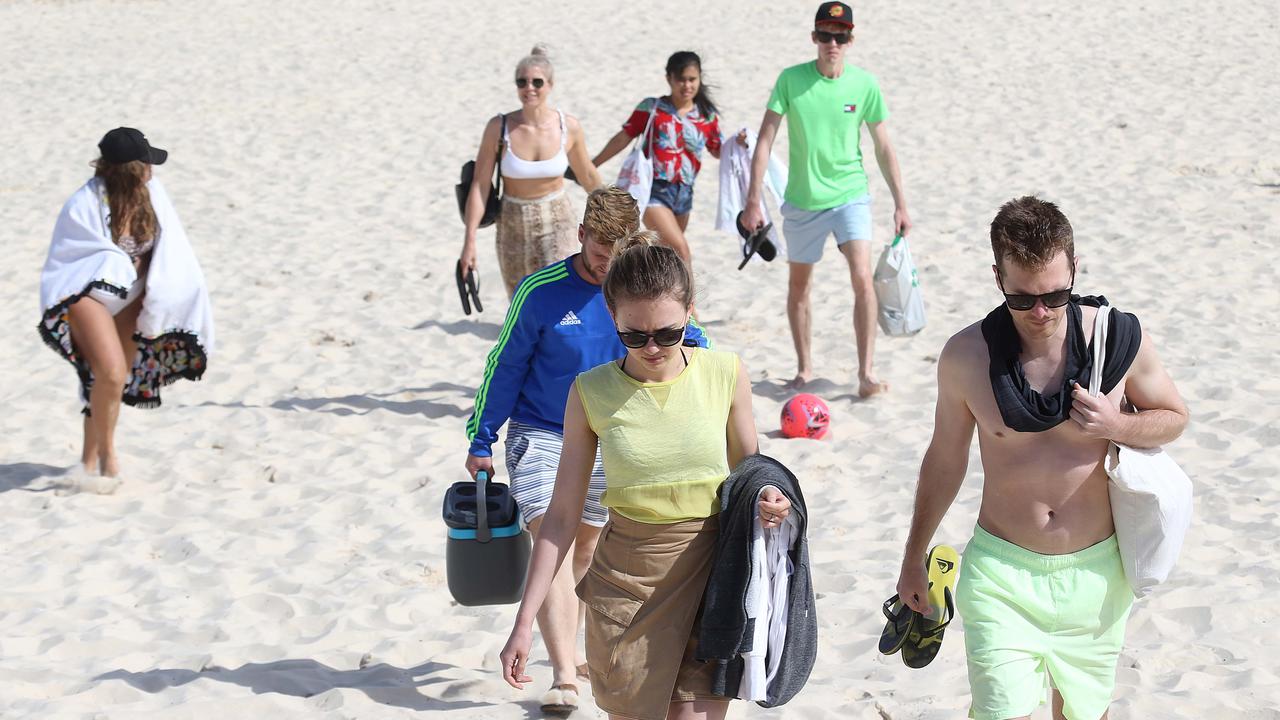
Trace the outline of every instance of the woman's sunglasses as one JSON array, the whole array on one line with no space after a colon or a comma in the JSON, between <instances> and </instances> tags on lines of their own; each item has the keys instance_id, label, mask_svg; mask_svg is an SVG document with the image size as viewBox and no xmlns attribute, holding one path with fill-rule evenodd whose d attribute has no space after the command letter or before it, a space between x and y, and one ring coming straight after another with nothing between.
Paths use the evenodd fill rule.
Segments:
<instances>
[{"instance_id":1,"label":"woman's sunglasses","mask_svg":"<svg viewBox=\"0 0 1280 720\"><path fill-rule=\"evenodd\" d=\"M621 342L628 348L637 349L645 347L651 338L659 347L670 347L681 343L685 335L686 325L658 330L652 333L648 333L637 331L618 331L617 334Z\"/></svg>"},{"instance_id":2,"label":"woman's sunglasses","mask_svg":"<svg viewBox=\"0 0 1280 720\"><path fill-rule=\"evenodd\" d=\"M843 45L848 44L851 40L851 33L846 32L840 33L834 33L822 31L815 31L815 36L819 44L826 44L834 41L838 45Z\"/></svg>"},{"instance_id":3,"label":"woman's sunglasses","mask_svg":"<svg viewBox=\"0 0 1280 720\"><path fill-rule=\"evenodd\" d=\"M518 88L523 89L527 87L531 83L535 89L541 89L544 85L546 81L542 78L526 78L523 77L515 79L515 83Z\"/></svg>"},{"instance_id":4,"label":"woman's sunglasses","mask_svg":"<svg viewBox=\"0 0 1280 720\"><path fill-rule=\"evenodd\" d=\"M1037 295L1023 294L1011 294L1003 291L1003 282L1001 278L1001 290L1005 297L1006 303L1011 310L1026 311L1033 309L1038 301L1044 304L1045 308L1054 309L1064 306L1069 302L1073 292L1074 276L1070 287Z\"/></svg>"}]
</instances>

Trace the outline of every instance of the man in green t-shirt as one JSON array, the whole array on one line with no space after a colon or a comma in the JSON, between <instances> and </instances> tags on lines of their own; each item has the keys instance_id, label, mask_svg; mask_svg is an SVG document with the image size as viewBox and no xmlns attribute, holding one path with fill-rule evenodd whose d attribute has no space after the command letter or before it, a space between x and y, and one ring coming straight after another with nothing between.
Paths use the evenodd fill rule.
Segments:
<instances>
[{"instance_id":1,"label":"man in green t-shirt","mask_svg":"<svg viewBox=\"0 0 1280 720\"><path fill-rule=\"evenodd\" d=\"M790 386L799 388L812 378L810 286L814 264L820 260L827 236L835 235L838 249L849 264L854 297L854 324L859 366L859 395L866 397L887 390L888 385L877 378L872 368L877 309L872 279L870 195L860 147L860 127L865 121L874 144L876 160L894 198L894 231L905 236L911 226L897 160L885 122L889 114L875 76L844 60L852 41L852 9L840 2L825 2L819 7L811 37L817 48L817 60L786 68L777 79L758 135L743 223L749 229L762 225L761 185L776 134L784 115L788 117L789 175L782 211L790 272L787 308L799 369Z\"/></svg>"}]
</instances>

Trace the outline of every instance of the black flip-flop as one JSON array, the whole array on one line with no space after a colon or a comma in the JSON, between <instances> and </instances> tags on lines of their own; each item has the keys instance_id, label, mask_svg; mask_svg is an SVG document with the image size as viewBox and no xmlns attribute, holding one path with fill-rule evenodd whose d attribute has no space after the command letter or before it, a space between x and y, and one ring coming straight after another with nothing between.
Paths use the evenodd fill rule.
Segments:
<instances>
[{"instance_id":1,"label":"black flip-flop","mask_svg":"<svg viewBox=\"0 0 1280 720\"><path fill-rule=\"evenodd\" d=\"M770 262L776 257L777 249L767 235L773 228L773 223L768 223L754 230L748 230L742 223L742 211L736 216L736 226L739 233L746 243L746 248L742 262L738 265L738 270L743 269L752 256L758 254L765 262Z\"/></svg>"},{"instance_id":2,"label":"black flip-flop","mask_svg":"<svg viewBox=\"0 0 1280 720\"><path fill-rule=\"evenodd\" d=\"M899 595L895 594L883 604L882 611L887 620L879 640L878 650L883 654L888 655L896 653L901 649L921 616L909 607L900 601Z\"/></svg>"},{"instance_id":3,"label":"black flip-flop","mask_svg":"<svg viewBox=\"0 0 1280 720\"><path fill-rule=\"evenodd\" d=\"M455 276L464 314L471 315L471 305L474 304L477 312L483 312L483 308L478 291L478 276L474 269L469 269L464 276L461 260L457 261L455 272Z\"/></svg>"},{"instance_id":4,"label":"black flip-flop","mask_svg":"<svg viewBox=\"0 0 1280 720\"><path fill-rule=\"evenodd\" d=\"M949 587L943 587L943 594L945 605L945 619L939 622L914 613L919 618L901 647L903 663L908 667L918 669L925 667L936 657L941 647L944 631L955 616L953 596Z\"/></svg>"}]
</instances>

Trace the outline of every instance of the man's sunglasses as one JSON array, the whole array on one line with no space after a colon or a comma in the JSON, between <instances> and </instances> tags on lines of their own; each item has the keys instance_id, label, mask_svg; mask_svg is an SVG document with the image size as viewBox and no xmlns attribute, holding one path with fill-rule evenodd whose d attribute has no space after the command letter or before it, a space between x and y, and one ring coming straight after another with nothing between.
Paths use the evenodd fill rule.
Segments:
<instances>
[{"instance_id":1,"label":"man's sunglasses","mask_svg":"<svg viewBox=\"0 0 1280 720\"><path fill-rule=\"evenodd\" d=\"M823 31L815 31L815 37L819 44L825 44L834 42L838 45L844 45L851 42L851 33L847 32L839 33L834 33Z\"/></svg>"},{"instance_id":2,"label":"man's sunglasses","mask_svg":"<svg viewBox=\"0 0 1280 720\"><path fill-rule=\"evenodd\" d=\"M518 88L523 89L527 87L531 83L535 89L541 89L546 82L544 78L526 78L522 77L516 79L515 83Z\"/></svg>"},{"instance_id":3,"label":"man's sunglasses","mask_svg":"<svg viewBox=\"0 0 1280 720\"><path fill-rule=\"evenodd\" d=\"M1069 302L1073 292L1074 276L1070 287L1037 295L1023 294L1011 294L1003 291L1003 283L1001 279L1001 290L1005 297L1006 303L1011 310L1024 311L1032 310L1038 301L1044 304L1045 308L1054 309L1064 306Z\"/></svg>"},{"instance_id":4,"label":"man's sunglasses","mask_svg":"<svg viewBox=\"0 0 1280 720\"><path fill-rule=\"evenodd\" d=\"M618 331L617 334L621 342L628 348L637 349L645 347L651 338L659 347L670 347L681 343L685 334L686 326L657 330L652 333L648 333L637 331Z\"/></svg>"}]
</instances>

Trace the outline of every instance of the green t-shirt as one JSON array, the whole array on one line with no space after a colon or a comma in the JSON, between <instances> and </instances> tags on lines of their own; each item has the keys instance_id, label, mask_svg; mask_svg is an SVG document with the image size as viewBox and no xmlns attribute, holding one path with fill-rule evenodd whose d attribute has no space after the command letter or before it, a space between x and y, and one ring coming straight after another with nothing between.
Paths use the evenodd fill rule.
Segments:
<instances>
[{"instance_id":1,"label":"green t-shirt","mask_svg":"<svg viewBox=\"0 0 1280 720\"><path fill-rule=\"evenodd\" d=\"M816 60L787 68L779 75L767 105L768 110L786 116L789 142L789 172L785 198L790 205L806 210L821 210L839 206L867 192L867 180L863 168L860 144L860 129L863 122L874 123L886 120L889 114L875 76L856 66L847 64L839 78L827 78L818 71Z\"/></svg>"}]
</instances>

